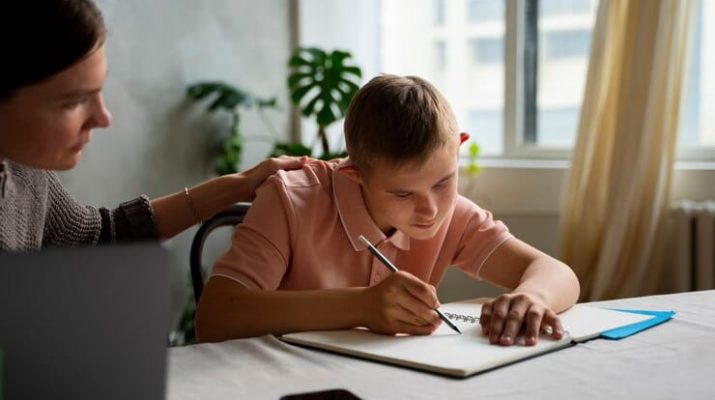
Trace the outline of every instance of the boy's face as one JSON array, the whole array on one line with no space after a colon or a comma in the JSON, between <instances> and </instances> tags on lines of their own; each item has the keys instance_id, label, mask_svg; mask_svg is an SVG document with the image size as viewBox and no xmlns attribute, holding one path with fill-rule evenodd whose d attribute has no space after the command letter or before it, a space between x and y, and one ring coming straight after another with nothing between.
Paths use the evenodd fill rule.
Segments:
<instances>
[{"instance_id":1,"label":"boy's face","mask_svg":"<svg viewBox=\"0 0 715 400\"><path fill-rule=\"evenodd\" d=\"M410 163L395 167L385 163L376 163L367 176L361 174L357 178L362 188L362 194L368 210L374 221L385 234L389 235L395 230L399 230L412 238L422 240L432 238L444 222L456 199L458 178L458 153L459 141L456 137L453 142L449 142L437 150L423 163Z\"/></svg>"}]
</instances>

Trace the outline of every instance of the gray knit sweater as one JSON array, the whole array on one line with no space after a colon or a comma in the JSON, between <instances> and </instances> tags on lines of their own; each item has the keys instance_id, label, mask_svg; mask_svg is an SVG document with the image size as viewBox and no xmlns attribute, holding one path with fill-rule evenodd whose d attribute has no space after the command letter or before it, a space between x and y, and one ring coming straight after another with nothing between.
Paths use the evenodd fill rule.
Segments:
<instances>
[{"instance_id":1,"label":"gray knit sweater","mask_svg":"<svg viewBox=\"0 0 715 400\"><path fill-rule=\"evenodd\" d=\"M55 173L49 171L33 169L5 160L0 163L0 251L23 251L51 247L84 246L125 241L156 240L158 236L152 209L147 197L143 196L121 204L114 210L81 205L65 190Z\"/></svg>"}]
</instances>

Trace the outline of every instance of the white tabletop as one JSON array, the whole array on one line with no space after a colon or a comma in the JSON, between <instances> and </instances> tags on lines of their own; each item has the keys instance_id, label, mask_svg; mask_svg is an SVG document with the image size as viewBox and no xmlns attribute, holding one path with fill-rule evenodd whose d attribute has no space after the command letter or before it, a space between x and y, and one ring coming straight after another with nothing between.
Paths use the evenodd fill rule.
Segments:
<instances>
[{"instance_id":1,"label":"white tabletop","mask_svg":"<svg viewBox=\"0 0 715 400\"><path fill-rule=\"evenodd\" d=\"M302 348L284 343L272 336L174 348L169 353L168 399L277 399L287 394L338 388L344 388L364 399L533 399L537 398L550 399L576 398L583 399L715 399L715 290L668 295L653 296L592 303L612 307L677 311L673 320L620 341L598 339L468 378L458 379Z\"/></svg>"}]
</instances>

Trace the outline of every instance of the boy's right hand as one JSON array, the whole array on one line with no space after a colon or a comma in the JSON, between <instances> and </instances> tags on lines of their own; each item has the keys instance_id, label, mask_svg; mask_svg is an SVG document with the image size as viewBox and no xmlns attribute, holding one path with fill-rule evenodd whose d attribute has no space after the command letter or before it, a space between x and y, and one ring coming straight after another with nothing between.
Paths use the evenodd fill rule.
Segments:
<instances>
[{"instance_id":1,"label":"boy's right hand","mask_svg":"<svg viewBox=\"0 0 715 400\"><path fill-rule=\"evenodd\" d=\"M426 335L431 333L440 325L441 321L435 309L439 307L439 303L434 286L427 284L408 272L402 271L392 274L377 285L367 288L365 292L366 308L366 325L372 331L383 334L393 334L402 333Z\"/></svg>"}]
</instances>

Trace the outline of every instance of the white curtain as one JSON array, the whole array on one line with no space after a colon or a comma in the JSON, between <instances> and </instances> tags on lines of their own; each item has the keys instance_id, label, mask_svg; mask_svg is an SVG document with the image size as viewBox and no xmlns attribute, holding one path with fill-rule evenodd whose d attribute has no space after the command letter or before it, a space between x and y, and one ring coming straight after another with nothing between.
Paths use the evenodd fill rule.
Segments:
<instances>
[{"instance_id":1,"label":"white curtain","mask_svg":"<svg viewBox=\"0 0 715 400\"><path fill-rule=\"evenodd\" d=\"M668 205L670 184L674 159L690 32L690 22L694 3L690 0L601 0L599 4L576 146L574 151L565 198L565 207L561 229L561 257L574 269L582 284L582 301L633 296L651 292L657 283L659 265L657 252Z\"/></svg>"}]
</instances>

